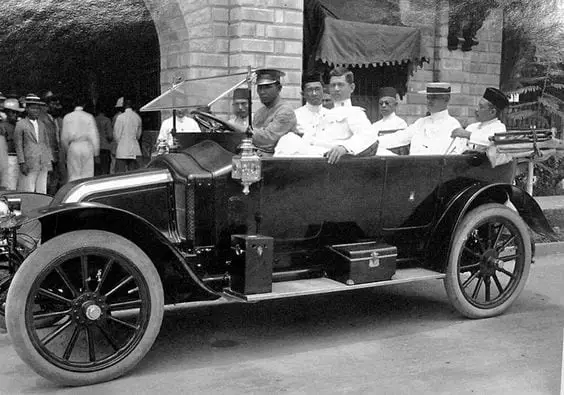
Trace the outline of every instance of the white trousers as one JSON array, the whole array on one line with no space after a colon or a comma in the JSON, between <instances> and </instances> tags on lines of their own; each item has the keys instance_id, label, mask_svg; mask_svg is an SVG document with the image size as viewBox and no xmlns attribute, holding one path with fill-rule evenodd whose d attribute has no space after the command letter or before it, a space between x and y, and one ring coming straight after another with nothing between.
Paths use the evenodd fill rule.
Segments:
<instances>
[{"instance_id":1,"label":"white trousers","mask_svg":"<svg viewBox=\"0 0 564 395\"><path fill-rule=\"evenodd\" d=\"M92 146L89 141L73 141L70 145L67 154L67 159L68 181L70 182L79 179L93 177L94 175L94 155Z\"/></svg>"},{"instance_id":2,"label":"white trousers","mask_svg":"<svg viewBox=\"0 0 564 395\"><path fill-rule=\"evenodd\" d=\"M18 181L18 185L17 190L23 192L34 192L46 194L47 190L47 182L48 170L49 169L45 168L40 170L35 170L29 171L27 175L20 174Z\"/></svg>"},{"instance_id":3,"label":"white trousers","mask_svg":"<svg viewBox=\"0 0 564 395\"><path fill-rule=\"evenodd\" d=\"M18 159L16 155L8 155L8 165L6 169L2 172L1 179L1 186L6 188L8 190L16 190L19 176L19 166Z\"/></svg>"}]
</instances>

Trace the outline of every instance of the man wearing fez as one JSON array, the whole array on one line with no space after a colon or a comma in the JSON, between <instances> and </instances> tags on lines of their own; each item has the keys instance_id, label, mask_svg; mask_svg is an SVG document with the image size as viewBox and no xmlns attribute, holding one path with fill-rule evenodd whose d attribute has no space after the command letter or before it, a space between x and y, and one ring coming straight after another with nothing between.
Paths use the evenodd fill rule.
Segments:
<instances>
[{"instance_id":1,"label":"man wearing fez","mask_svg":"<svg viewBox=\"0 0 564 395\"><path fill-rule=\"evenodd\" d=\"M296 132L296 116L291 106L281 99L280 94L282 88L280 77L286 74L276 69L260 69L256 71L257 79L257 92L261 102L264 106L258 109L253 119L253 143L263 155L273 155L275 147L281 137L290 132ZM246 128L236 124L230 123L234 130L241 132L245 132Z\"/></svg>"},{"instance_id":2,"label":"man wearing fez","mask_svg":"<svg viewBox=\"0 0 564 395\"><path fill-rule=\"evenodd\" d=\"M297 122L297 134L305 138L313 137L317 136L320 131L322 121L330 111L322 106L323 90L323 85L321 81L321 76L318 72L313 74L307 75L302 79L302 95L306 101L305 105L296 109L295 111Z\"/></svg>"},{"instance_id":3,"label":"man wearing fez","mask_svg":"<svg viewBox=\"0 0 564 395\"><path fill-rule=\"evenodd\" d=\"M466 130L459 128L454 130L451 135L452 138L457 138L468 139L467 148L471 150L482 151L486 151L487 147L491 145L489 138L497 133L502 133L506 132L506 126L499 120L499 116L502 110L509 105L509 100L498 88L488 87L485 91L482 98L480 98L477 109L475 111L475 117L478 122L468 125Z\"/></svg>"},{"instance_id":4,"label":"man wearing fez","mask_svg":"<svg viewBox=\"0 0 564 395\"><path fill-rule=\"evenodd\" d=\"M248 127L248 114L249 110L248 105L248 89L242 88L238 88L233 92L232 105L232 113L228 120L228 121L244 127Z\"/></svg>"},{"instance_id":5,"label":"man wearing fez","mask_svg":"<svg viewBox=\"0 0 564 395\"><path fill-rule=\"evenodd\" d=\"M376 134L381 131L386 131L404 129L408 126L404 120L396 115L397 99L397 92L395 88L391 87L384 87L379 90L379 110L382 118L373 124L372 127Z\"/></svg>"},{"instance_id":6,"label":"man wearing fez","mask_svg":"<svg viewBox=\"0 0 564 395\"><path fill-rule=\"evenodd\" d=\"M427 98L427 107L430 115L421 118L405 129L386 135L380 137L379 142L379 148L385 148L387 149L399 147L410 144L410 155L434 155L455 154L462 153L465 149L466 145L463 139L458 139L452 140L451 135L452 131L461 127L460 123L448 113L448 106L451 94L451 84L436 82L427 84L426 90L421 92L426 94Z\"/></svg>"}]
</instances>

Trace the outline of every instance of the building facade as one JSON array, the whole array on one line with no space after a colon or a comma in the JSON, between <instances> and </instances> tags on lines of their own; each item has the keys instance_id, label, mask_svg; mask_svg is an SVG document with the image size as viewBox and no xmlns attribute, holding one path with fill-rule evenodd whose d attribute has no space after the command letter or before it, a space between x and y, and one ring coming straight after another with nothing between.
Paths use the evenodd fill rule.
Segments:
<instances>
[{"instance_id":1,"label":"building facade","mask_svg":"<svg viewBox=\"0 0 564 395\"><path fill-rule=\"evenodd\" d=\"M304 56L303 46L304 32L304 0L144 0L154 21L159 38L161 57L161 91L168 89L175 76L182 75L185 79L245 71L249 67L274 67L284 70L286 74L282 96L297 108L301 103L300 86ZM426 82L439 81L452 83L454 93L451 102L451 113L463 123L471 123L475 106L487 86L499 86L503 19L502 11L498 9L488 9L475 35L476 43L468 50L450 49L448 40L452 33L453 8L457 5L455 0L397 0L395 5L400 26L418 29L425 59L421 67L412 67L407 78L406 90L397 112L410 123L426 113L426 97L417 91L424 90ZM374 65L391 64L402 59L374 59ZM353 62L349 65L353 71L370 66ZM354 1L347 1L349 7L354 7Z\"/></svg>"}]
</instances>

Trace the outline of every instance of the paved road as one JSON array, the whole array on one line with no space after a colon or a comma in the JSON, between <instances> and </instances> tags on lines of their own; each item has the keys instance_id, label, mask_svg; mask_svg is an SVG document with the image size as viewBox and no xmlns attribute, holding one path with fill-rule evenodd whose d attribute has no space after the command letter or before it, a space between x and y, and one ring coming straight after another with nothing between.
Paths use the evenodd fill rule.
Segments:
<instances>
[{"instance_id":1,"label":"paved road","mask_svg":"<svg viewBox=\"0 0 564 395\"><path fill-rule=\"evenodd\" d=\"M553 255L539 259L532 269L527 286L519 299L505 315L487 320L467 320L457 315L448 302L441 281L381 288L330 296L275 301L254 305L229 305L170 310L167 314L159 338L151 351L132 373L115 381L85 388L59 388L36 375L15 354L6 335L0 334L0 393L13 394L127 394L132 393L185 394L449 394L559 394L564 320L564 256Z\"/></svg>"}]
</instances>

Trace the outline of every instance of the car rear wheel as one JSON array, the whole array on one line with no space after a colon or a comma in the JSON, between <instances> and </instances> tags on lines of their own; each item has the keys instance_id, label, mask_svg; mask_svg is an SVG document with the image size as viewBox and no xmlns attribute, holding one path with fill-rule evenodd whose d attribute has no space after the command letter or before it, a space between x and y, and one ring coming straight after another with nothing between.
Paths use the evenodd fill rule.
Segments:
<instances>
[{"instance_id":1,"label":"car rear wheel","mask_svg":"<svg viewBox=\"0 0 564 395\"><path fill-rule=\"evenodd\" d=\"M107 381L122 375L134 367L150 349L160 329L164 308L163 288L158 274L148 256L132 242L118 235L104 231L84 230L63 234L46 242L29 255L14 277L7 296L6 311L8 333L19 356L38 373L48 379L61 384L77 386ZM38 322L47 318L57 320L55 325L42 329ZM45 307L38 313L36 304Z\"/></svg>"},{"instance_id":2,"label":"car rear wheel","mask_svg":"<svg viewBox=\"0 0 564 395\"><path fill-rule=\"evenodd\" d=\"M526 225L517 213L501 204L486 204L471 211L466 215L456 230L449 256L445 280L446 292L453 306L463 315L470 318L485 318L501 314L513 303L524 287L529 271L532 257L530 236Z\"/></svg>"}]
</instances>

